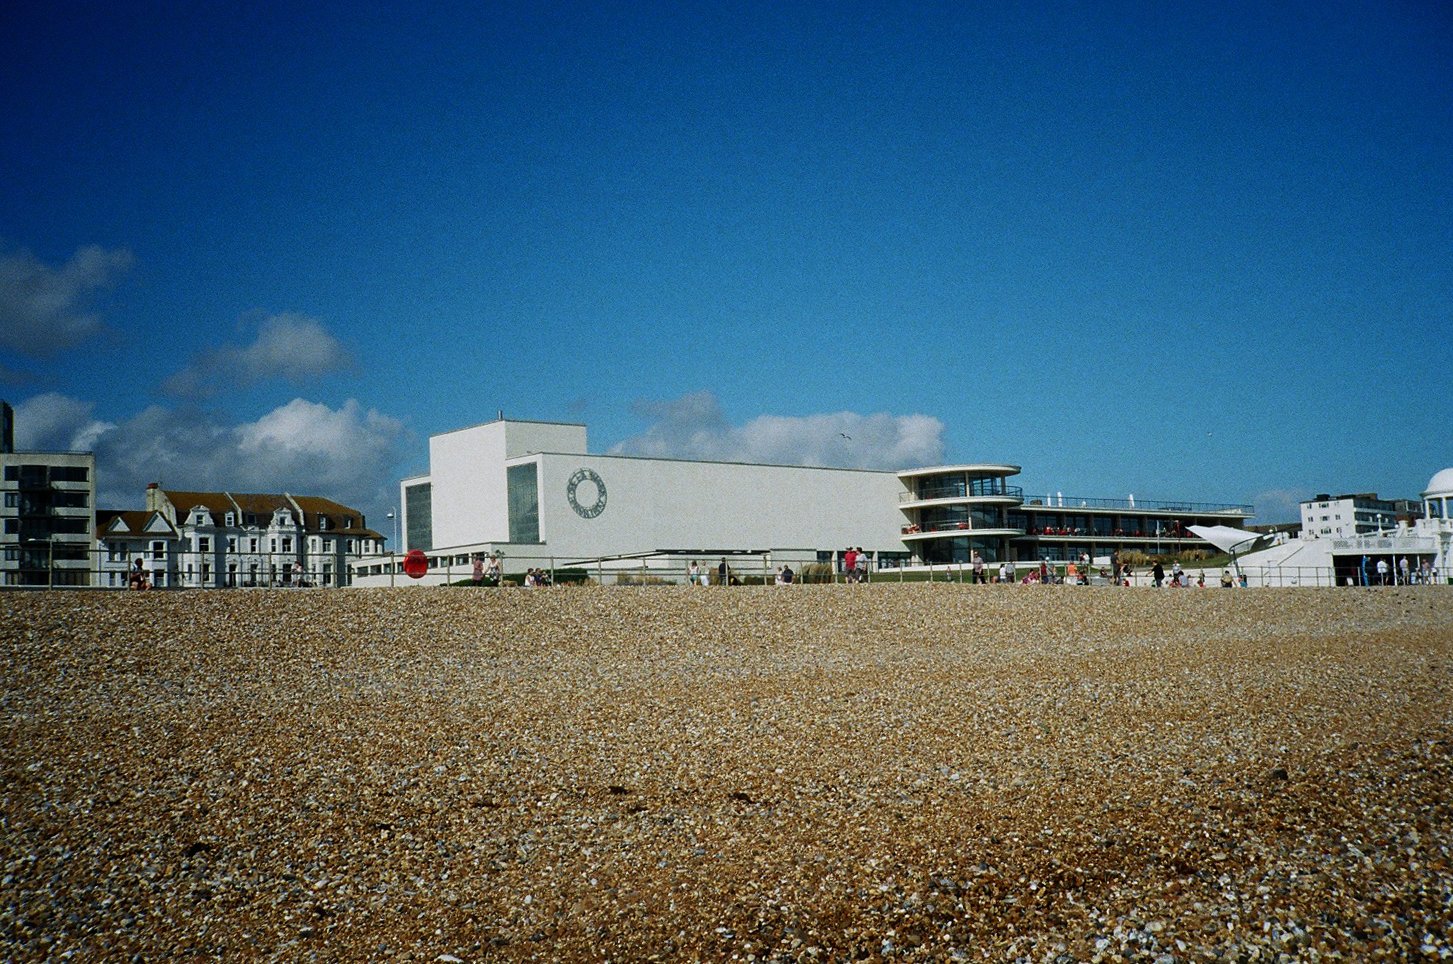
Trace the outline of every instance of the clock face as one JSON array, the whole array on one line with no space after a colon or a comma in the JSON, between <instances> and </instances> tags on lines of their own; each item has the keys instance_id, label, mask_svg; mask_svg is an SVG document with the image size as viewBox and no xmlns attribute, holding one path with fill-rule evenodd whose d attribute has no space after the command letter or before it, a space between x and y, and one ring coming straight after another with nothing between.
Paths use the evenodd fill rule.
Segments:
<instances>
[{"instance_id":1,"label":"clock face","mask_svg":"<svg viewBox=\"0 0 1453 964\"><path fill-rule=\"evenodd\" d=\"M600 476L591 469L580 468L570 476L567 487L567 498L574 511L583 518L592 519L604 512L607 501L606 488Z\"/></svg>"}]
</instances>

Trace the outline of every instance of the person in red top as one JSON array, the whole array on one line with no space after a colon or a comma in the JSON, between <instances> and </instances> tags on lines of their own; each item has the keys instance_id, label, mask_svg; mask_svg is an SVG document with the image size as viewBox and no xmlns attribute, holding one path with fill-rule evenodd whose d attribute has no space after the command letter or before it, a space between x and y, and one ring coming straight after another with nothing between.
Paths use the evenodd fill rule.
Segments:
<instances>
[{"instance_id":1,"label":"person in red top","mask_svg":"<svg viewBox=\"0 0 1453 964\"><path fill-rule=\"evenodd\" d=\"M856 569L857 553L855 549L850 547L844 552L843 559L843 565L847 582L856 582Z\"/></svg>"}]
</instances>

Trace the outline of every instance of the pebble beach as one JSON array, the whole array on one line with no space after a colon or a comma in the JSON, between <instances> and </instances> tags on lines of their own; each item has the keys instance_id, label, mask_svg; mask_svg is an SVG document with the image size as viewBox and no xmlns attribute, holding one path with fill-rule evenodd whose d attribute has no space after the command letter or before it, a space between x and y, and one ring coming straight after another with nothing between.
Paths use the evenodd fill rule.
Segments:
<instances>
[{"instance_id":1,"label":"pebble beach","mask_svg":"<svg viewBox=\"0 0 1453 964\"><path fill-rule=\"evenodd\" d=\"M878 584L857 586L5 593L1 598L0 957L9 960L484 960L1344 961L1453 959L1453 588L1192 590Z\"/></svg>"}]
</instances>

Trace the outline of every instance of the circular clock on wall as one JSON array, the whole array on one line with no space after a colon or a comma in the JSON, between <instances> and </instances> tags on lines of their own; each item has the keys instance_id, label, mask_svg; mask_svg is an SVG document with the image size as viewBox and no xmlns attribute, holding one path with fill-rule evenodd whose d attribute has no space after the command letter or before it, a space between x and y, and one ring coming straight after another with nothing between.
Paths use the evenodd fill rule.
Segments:
<instances>
[{"instance_id":1,"label":"circular clock on wall","mask_svg":"<svg viewBox=\"0 0 1453 964\"><path fill-rule=\"evenodd\" d=\"M583 518L592 519L604 512L607 501L606 488L600 476L593 470L586 468L577 469L570 477L567 486L567 498L574 511Z\"/></svg>"}]
</instances>

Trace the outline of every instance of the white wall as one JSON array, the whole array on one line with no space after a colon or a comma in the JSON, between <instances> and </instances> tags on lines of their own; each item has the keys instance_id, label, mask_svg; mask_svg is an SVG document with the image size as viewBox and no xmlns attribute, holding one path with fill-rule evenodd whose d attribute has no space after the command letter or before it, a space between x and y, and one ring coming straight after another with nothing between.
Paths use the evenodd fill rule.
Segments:
<instances>
[{"instance_id":1,"label":"white wall","mask_svg":"<svg viewBox=\"0 0 1453 964\"><path fill-rule=\"evenodd\" d=\"M430 473L432 484L432 546L441 548L510 540L505 465L506 459L544 451L579 453L586 452L586 428L582 425L536 422L498 421L430 437Z\"/></svg>"},{"instance_id":2,"label":"white wall","mask_svg":"<svg viewBox=\"0 0 1453 964\"><path fill-rule=\"evenodd\" d=\"M540 459L540 535L550 556L584 558L665 549L768 549L787 546L831 550L853 545L873 551L903 551L899 494L905 487L893 472L683 461L616 456L547 454ZM602 478L607 496L605 509L596 518L583 518L572 509L567 497L568 479L580 468L590 468Z\"/></svg>"}]
</instances>

